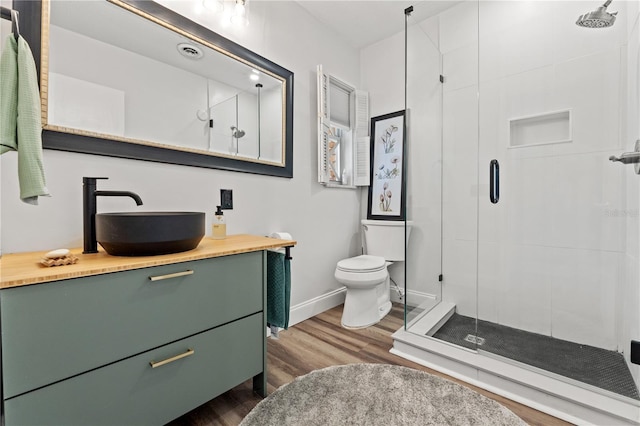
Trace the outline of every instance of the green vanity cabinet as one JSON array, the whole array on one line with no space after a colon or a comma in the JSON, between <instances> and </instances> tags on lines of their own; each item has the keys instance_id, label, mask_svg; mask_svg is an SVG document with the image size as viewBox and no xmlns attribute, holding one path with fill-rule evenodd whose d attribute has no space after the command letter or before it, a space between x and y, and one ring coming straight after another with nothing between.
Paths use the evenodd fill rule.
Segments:
<instances>
[{"instance_id":1,"label":"green vanity cabinet","mask_svg":"<svg viewBox=\"0 0 640 426\"><path fill-rule=\"evenodd\" d=\"M2 376L5 425L40 424L156 424L168 422L250 378L254 377L254 389L264 396L266 387L265 292L265 251L245 253L6 289L0 290L0 308L2 336Z\"/></svg>"}]
</instances>

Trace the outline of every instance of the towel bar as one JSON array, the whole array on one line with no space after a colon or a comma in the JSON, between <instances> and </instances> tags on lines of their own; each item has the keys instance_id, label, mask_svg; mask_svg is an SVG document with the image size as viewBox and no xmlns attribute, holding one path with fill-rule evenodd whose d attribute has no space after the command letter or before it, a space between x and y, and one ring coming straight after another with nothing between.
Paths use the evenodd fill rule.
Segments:
<instances>
[{"instance_id":1,"label":"towel bar","mask_svg":"<svg viewBox=\"0 0 640 426\"><path fill-rule=\"evenodd\" d=\"M0 18L8 20L12 22L12 31L17 41L20 34L19 27L19 12L16 10L0 6Z\"/></svg>"},{"instance_id":2,"label":"towel bar","mask_svg":"<svg viewBox=\"0 0 640 426\"><path fill-rule=\"evenodd\" d=\"M2 19L11 20L11 15L12 9L11 9L4 7L0 7L0 15Z\"/></svg>"}]
</instances>

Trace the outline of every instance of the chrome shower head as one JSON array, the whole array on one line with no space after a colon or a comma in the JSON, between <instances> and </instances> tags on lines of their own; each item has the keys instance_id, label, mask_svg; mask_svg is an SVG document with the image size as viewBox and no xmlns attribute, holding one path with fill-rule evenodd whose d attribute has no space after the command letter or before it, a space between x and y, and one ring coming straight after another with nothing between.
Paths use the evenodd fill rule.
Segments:
<instances>
[{"instance_id":1,"label":"chrome shower head","mask_svg":"<svg viewBox=\"0 0 640 426\"><path fill-rule=\"evenodd\" d=\"M232 133L232 137L233 137L237 139L241 138L245 135L245 131L241 130L234 126L231 126Z\"/></svg>"},{"instance_id":2,"label":"chrome shower head","mask_svg":"<svg viewBox=\"0 0 640 426\"><path fill-rule=\"evenodd\" d=\"M602 6L598 7L596 11L589 12L580 16L576 22L577 25L588 28L604 28L609 27L613 25L616 19L617 12L610 13L606 10L607 8L613 0L607 0Z\"/></svg>"}]
</instances>

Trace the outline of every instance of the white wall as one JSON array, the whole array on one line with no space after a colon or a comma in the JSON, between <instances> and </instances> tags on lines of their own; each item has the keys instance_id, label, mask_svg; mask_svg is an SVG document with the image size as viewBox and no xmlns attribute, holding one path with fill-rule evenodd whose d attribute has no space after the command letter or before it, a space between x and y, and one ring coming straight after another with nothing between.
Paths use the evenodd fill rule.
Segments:
<instances>
[{"instance_id":1,"label":"white wall","mask_svg":"<svg viewBox=\"0 0 640 426\"><path fill-rule=\"evenodd\" d=\"M262 89L261 94L260 103L261 107L260 114L260 136L261 154L260 158L269 161L280 162L283 155L281 144L275 143L281 139L283 131L281 127L271 126L266 125L266 123L282 123L282 108L278 108L282 101L282 89L277 87L270 89Z\"/></svg>"},{"instance_id":2,"label":"white wall","mask_svg":"<svg viewBox=\"0 0 640 426\"><path fill-rule=\"evenodd\" d=\"M100 188L129 190L139 193L147 210L194 210L207 212L207 229L210 229L212 213L219 202L219 188L234 189L234 210L225 212L228 234L249 233L264 235L274 231L289 231L299 243L292 252L292 306L318 298L341 287L333 278L336 261L359 252L358 229L359 225L360 199L358 191L325 189L316 182L316 101L315 66L322 62L350 81L359 82L359 58L357 52L320 24L294 2L252 2L250 26L241 34L226 34L231 38L295 73L294 102L294 179L287 179L190 167L45 150L44 158L48 187L54 197L40 200L39 207L29 206L19 201L15 155L8 153L0 158L1 172L2 232L1 245L4 253L51 249L58 247L80 247L82 239L81 198L82 176L108 176L111 180L99 182ZM99 211L136 209L130 199L104 198L98 201Z\"/></svg>"}]
</instances>

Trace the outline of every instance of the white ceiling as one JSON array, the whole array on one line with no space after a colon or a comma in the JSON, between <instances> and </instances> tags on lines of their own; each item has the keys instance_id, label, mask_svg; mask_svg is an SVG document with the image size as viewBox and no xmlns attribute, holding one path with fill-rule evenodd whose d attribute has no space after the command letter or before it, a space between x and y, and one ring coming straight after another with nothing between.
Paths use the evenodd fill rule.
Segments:
<instances>
[{"instance_id":1,"label":"white ceiling","mask_svg":"<svg viewBox=\"0 0 640 426\"><path fill-rule=\"evenodd\" d=\"M411 15L411 21L419 22L437 14L446 9L460 2L452 0L435 1L431 0L379 0L375 1L367 0L297 0L298 4L305 9L323 24L331 29L355 48L362 48L372 44L404 30L405 21L404 10L410 6L414 6L414 10Z\"/></svg>"}]
</instances>

